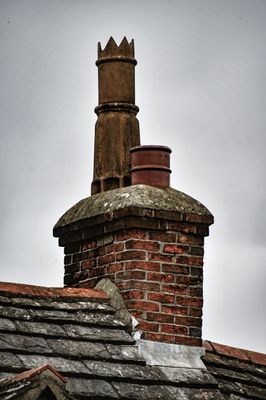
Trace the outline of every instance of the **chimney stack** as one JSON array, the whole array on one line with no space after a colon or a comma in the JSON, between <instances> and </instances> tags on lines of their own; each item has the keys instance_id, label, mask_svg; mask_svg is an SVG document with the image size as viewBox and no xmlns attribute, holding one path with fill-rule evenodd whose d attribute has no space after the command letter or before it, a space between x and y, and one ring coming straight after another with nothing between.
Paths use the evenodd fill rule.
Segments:
<instances>
[{"instance_id":1,"label":"chimney stack","mask_svg":"<svg viewBox=\"0 0 266 400\"><path fill-rule=\"evenodd\" d=\"M133 39L129 44L125 36L119 47L116 43L111 36L104 50L98 42L98 59L96 62L98 72L99 105L94 109L98 117L95 129L94 168L94 174L91 189L92 194L103 192L112 189L119 188L130 185L130 149L140 144L139 124L136 115L139 110L135 103L135 67L137 63L134 57L134 44Z\"/></svg>"},{"instance_id":2,"label":"chimney stack","mask_svg":"<svg viewBox=\"0 0 266 400\"><path fill-rule=\"evenodd\" d=\"M135 65L133 41L129 44L125 38L118 48L112 37L103 51L99 44L97 65L99 69L99 106L95 108L98 116L95 140L94 177L92 188L93 195L80 201L63 215L54 228L54 235L59 238L59 245L64 247L65 257L64 286L92 288L104 278L109 278L118 288L130 313L138 320L143 339L182 345L201 346L202 309L203 305L203 269L204 237L208 236L210 226L213 222L213 216L204 205L184 193L170 187L170 148L162 146L139 146L139 131L136 117L137 109L134 103L134 71ZM130 181L130 148L132 157L132 185L128 186Z\"/></svg>"}]
</instances>

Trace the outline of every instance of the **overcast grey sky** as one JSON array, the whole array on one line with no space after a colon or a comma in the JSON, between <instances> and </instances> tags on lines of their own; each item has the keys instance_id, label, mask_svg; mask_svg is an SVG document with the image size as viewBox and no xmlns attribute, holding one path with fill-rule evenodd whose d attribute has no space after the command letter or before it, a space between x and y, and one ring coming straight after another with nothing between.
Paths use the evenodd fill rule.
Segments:
<instances>
[{"instance_id":1,"label":"overcast grey sky","mask_svg":"<svg viewBox=\"0 0 266 400\"><path fill-rule=\"evenodd\" d=\"M140 1L116 0L0 0L0 114L1 138L0 159L1 189L0 206L1 234L0 241L1 261L0 280L52 286L62 286L63 272L63 252L52 235L52 228L62 214L77 201L89 195L91 182L95 115L93 110L97 103L97 69L95 65L97 41L105 45L111 34L119 44L125 34L130 41L134 37L137 63L136 69L136 103L140 108L139 116L142 144L163 144L172 148L172 187L185 192L202 202L214 214L215 222L205 243L204 290L204 338L230 345L266 352L266 220L265 216L266 194L265 172L266 162L266 0L144 0Z\"/></svg>"}]
</instances>

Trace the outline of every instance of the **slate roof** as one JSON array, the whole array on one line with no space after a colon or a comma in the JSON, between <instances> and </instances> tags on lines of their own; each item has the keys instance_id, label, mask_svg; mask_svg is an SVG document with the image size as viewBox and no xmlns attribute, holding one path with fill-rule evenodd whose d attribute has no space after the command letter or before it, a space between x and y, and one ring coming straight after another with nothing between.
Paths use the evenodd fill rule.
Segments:
<instances>
[{"instance_id":1,"label":"slate roof","mask_svg":"<svg viewBox=\"0 0 266 400\"><path fill-rule=\"evenodd\" d=\"M254 365L254 359L241 360L224 353L214 344L206 343L207 350L204 361L208 369L172 368L147 365L125 324L116 318L115 312L106 294L99 290L72 288L45 288L27 285L0 283L0 377L2 381L28 370L48 364L67 379L66 388L73 399L101 399L172 400L176 399L189 400L228 399L233 400L266 398L266 362Z\"/></svg>"}]
</instances>

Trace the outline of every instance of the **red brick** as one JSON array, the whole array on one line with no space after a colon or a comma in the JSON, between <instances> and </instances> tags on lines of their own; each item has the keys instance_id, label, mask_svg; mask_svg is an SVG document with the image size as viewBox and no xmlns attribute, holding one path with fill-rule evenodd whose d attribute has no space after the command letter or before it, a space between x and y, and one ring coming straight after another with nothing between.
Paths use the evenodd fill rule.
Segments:
<instances>
[{"instance_id":1,"label":"red brick","mask_svg":"<svg viewBox=\"0 0 266 400\"><path fill-rule=\"evenodd\" d=\"M159 324L157 323L145 321L141 321L138 326L139 329L146 332L158 332L159 330Z\"/></svg>"},{"instance_id":2,"label":"red brick","mask_svg":"<svg viewBox=\"0 0 266 400\"><path fill-rule=\"evenodd\" d=\"M127 291L123 291L123 297L125 300L140 299L144 299L145 296L145 292L141 290L129 290Z\"/></svg>"},{"instance_id":3,"label":"red brick","mask_svg":"<svg viewBox=\"0 0 266 400\"><path fill-rule=\"evenodd\" d=\"M96 265L96 260L94 259L89 259L91 260L87 260L81 263L81 268L82 270L86 269L90 269L95 267Z\"/></svg>"},{"instance_id":4,"label":"red brick","mask_svg":"<svg viewBox=\"0 0 266 400\"><path fill-rule=\"evenodd\" d=\"M175 317L174 315L165 314L161 313L151 313L147 312L146 316L147 320L154 321L169 323L174 323Z\"/></svg>"},{"instance_id":5,"label":"red brick","mask_svg":"<svg viewBox=\"0 0 266 400\"><path fill-rule=\"evenodd\" d=\"M80 251L80 244L78 243L68 243L70 244L66 244L64 248L64 254L71 254L76 253Z\"/></svg>"},{"instance_id":6,"label":"red brick","mask_svg":"<svg viewBox=\"0 0 266 400\"><path fill-rule=\"evenodd\" d=\"M191 234L185 234L179 233L178 237L178 241L183 244L196 245L203 246L204 242L204 238Z\"/></svg>"},{"instance_id":7,"label":"red brick","mask_svg":"<svg viewBox=\"0 0 266 400\"><path fill-rule=\"evenodd\" d=\"M124 269L124 263L113 263L111 264L106 266L106 269L107 273L112 274L116 272L121 271Z\"/></svg>"},{"instance_id":8,"label":"red brick","mask_svg":"<svg viewBox=\"0 0 266 400\"><path fill-rule=\"evenodd\" d=\"M116 253L124 250L124 242L118 242L120 243L115 243L107 245L106 248L106 252L107 254L115 252L113 253Z\"/></svg>"},{"instance_id":9,"label":"red brick","mask_svg":"<svg viewBox=\"0 0 266 400\"><path fill-rule=\"evenodd\" d=\"M171 283L175 281L175 278L173 274L165 274L154 272L147 272L147 280L149 281L153 281L162 282Z\"/></svg>"},{"instance_id":10,"label":"red brick","mask_svg":"<svg viewBox=\"0 0 266 400\"><path fill-rule=\"evenodd\" d=\"M81 251L86 251L84 250L92 249L96 247L96 242L94 241L90 241L86 243L84 243L81 247Z\"/></svg>"},{"instance_id":11,"label":"red brick","mask_svg":"<svg viewBox=\"0 0 266 400\"><path fill-rule=\"evenodd\" d=\"M115 254L111 253L112 254L108 254L103 256L98 257L98 264L99 266L109 264L115 261Z\"/></svg>"},{"instance_id":12,"label":"red brick","mask_svg":"<svg viewBox=\"0 0 266 400\"><path fill-rule=\"evenodd\" d=\"M145 251L137 250L127 250L129 251L125 251L116 254L116 261L129 260L144 260L146 257L146 253Z\"/></svg>"},{"instance_id":13,"label":"red brick","mask_svg":"<svg viewBox=\"0 0 266 400\"><path fill-rule=\"evenodd\" d=\"M159 305L156 303L147 301L137 300L131 300L126 302L129 309L134 309L146 311L159 311Z\"/></svg>"},{"instance_id":14,"label":"red brick","mask_svg":"<svg viewBox=\"0 0 266 400\"><path fill-rule=\"evenodd\" d=\"M133 279L140 280L145 279L145 274L147 274L143 271L131 270L127 271L124 271L118 272L115 274L115 278L117 281L122 280L126 280Z\"/></svg>"},{"instance_id":15,"label":"red brick","mask_svg":"<svg viewBox=\"0 0 266 400\"><path fill-rule=\"evenodd\" d=\"M183 295L181 296L188 295L189 291L189 288L186 286L182 286L175 284L171 284L173 285L163 285L162 287L162 291L165 293L172 293L178 295Z\"/></svg>"},{"instance_id":16,"label":"red brick","mask_svg":"<svg viewBox=\"0 0 266 400\"><path fill-rule=\"evenodd\" d=\"M201 347L202 345L202 340L198 338L183 336L174 336L174 340L176 344L188 345L193 346Z\"/></svg>"},{"instance_id":17,"label":"red brick","mask_svg":"<svg viewBox=\"0 0 266 400\"><path fill-rule=\"evenodd\" d=\"M170 242L175 243L176 241L176 234L174 233L164 232L160 232L156 231L154 232L149 232L149 239L151 240L155 240L161 242Z\"/></svg>"},{"instance_id":18,"label":"red brick","mask_svg":"<svg viewBox=\"0 0 266 400\"><path fill-rule=\"evenodd\" d=\"M162 264L162 271L165 272L172 272L178 274L188 275L189 273L189 267L180 265L172 264Z\"/></svg>"},{"instance_id":19,"label":"red brick","mask_svg":"<svg viewBox=\"0 0 266 400\"><path fill-rule=\"evenodd\" d=\"M149 271L160 271L160 264L156 262L137 261L128 261L130 262L125 262L125 269L139 269Z\"/></svg>"},{"instance_id":20,"label":"red brick","mask_svg":"<svg viewBox=\"0 0 266 400\"><path fill-rule=\"evenodd\" d=\"M143 311L135 310L131 310L131 313L135 319L136 318L139 322L139 320L143 319L144 313Z\"/></svg>"},{"instance_id":21,"label":"red brick","mask_svg":"<svg viewBox=\"0 0 266 400\"><path fill-rule=\"evenodd\" d=\"M157 292L149 292L147 293L147 297L149 300L156 301L162 303L172 303L175 301L175 297L174 295Z\"/></svg>"},{"instance_id":22,"label":"red brick","mask_svg":"<svg viewBox=\"0 0 266 400\"><path fill-rule=\"evenodd\" d=\"M135 238L136 239L146 239L147 235L146 231L132 229L128 231L122 231L124 232L117 233L115 237L116 241L124 241L126 240Z\"/></svg>"},{"instance_id":23,"label":"red brick","mask_svg":"<svg viewBox=\"0 0 266 400\"><path fill-rule=\"evenodd\" d=\"M188 264L192 266L203 266L203 257L201 256L190 256L192 257L188 257Z\"/></svg>"},{"instance_id":24,"label":"red brick","mask_svg":"<svg viewBox=\"0 0 266 400\"><path fill-rule=\"evenodd\" d=\"M160 245L158 242L150 241L132 240L130 240L125 243L126 249L138 249L152 251L158 251L160 247Z\"/></svg>"},{"instance_id":25,"label":"red brick","mask_svg":"<svg viewBox=\"0 0 266 400\"><path fill-rule=\"evenodd\" d=\"M162 305L161 310L161 312L169 314L180 315L186 315L188 314L188 310L187 307L175 306L170 305L168 306Z\"/></svg>"},{"instance_id":26,"label":"red brick","mask_svg":"<svg viewBox=\"0 0 266 400\"><path fill-rule=\"evenodd\" d=\"M203 288L201 287L191 287L189 290L191 296L194 297L202 297L203 295Z\"/></svg>"},{"instance_id":27,"label":"red brick","mask_svg":"<svg viewBox=\"0 0 266 400\"><path fill-rule=\"evenodd\" d=\"M189 315L195 317L201 317L202 315L202 308L190 308L189 311Z\"/></svg>"},{"instance_id":28,"label":"red brick","mask_svg":"<svg viewBox=\"0 0 266 400\"><path fill-rule=\"evenodd\" d=\"M176 223L176 222L174 223L169 223L168 225L168 229L171 230L186 233L192 233L196 234L197 232L197 226L194 224L180 223Z\"/></svg>"},{"instance_id":29,"label":"red brick","mask_svg":"<svg viewBox=\"0 0 266 400\"><path fill-rule=\"evenodd\" d=\"M163 248L163 252L168 253L179 254L183 254L188 252L188 246L183 246L172 244L165 244Z\"/></svg>"},{"instance_id":30,"label":"red brick","mask_svg":"<svg viewBox=\"0 0 266 400\"><path fill-rule=\"evenodd\" d=\"M201 318L197 318L182 316L176 316L175 319L175 324L184 326L193 327L201 327L202 325L202 320Z\"/></svg>"},{"instance_id":31,"label":"red brick","mask_svg":"<svg viewBox=\"0 0 266 400\"><path fill-rule=\"evenodd\" d=\"M76 272L80 270L80 264L68 264L70 265L66 265L65 268L65 272L66 274L71 273L72 273Z\"/></svg>"},{"instance_id":32,"label":"red brick","mask_svg":"<svg viewBox=\"0 0 266 400\"><path fill-rule=\"evenodd\" d=\"M166 263L172 262L171 263L175 262L175 256L173 255L169 255L157 253L148 253L148 259L151 261L158 261Z\"/></svg>"},{"instance_id":33,"label":"red brick","mask_svg":"<svg viewBox=\"0 0 266 400\"><path fill-rule=\"evenodd\" d=\"M160 283L153 282L149 282L142 280L129 280L125 281L119 282L116 283L120 290L131 289L135 288L136 289L141 289L151 291L160 291Z\"/></svg>"},{"instance_id":34,"label":"red brick","mask_svg":"<svg viewBox=\"0 0 266 400\"><path fill-rule=\"evenodd\" d=\"M143 337L144 339L154 341L164 342L171 343L175 343L175 336L173 335L160 334L154 333L148 333L144 332Z\"/></svg>"},{"instance_id":35,"label":"red brick","mask_svg":"<svg viewBox=\"0 0 266 400\"><path fill-rule=\"evenodd\" d=\"M173 334L186 335L188 334L188 330L187 327L180 326L173 324L163 324L162 322L161 327L161 332L164 333Z\"/></svg>"},{"instance_id":36,"label":"red brick","mask_svg":"<svg viewBox=\"0 0 266 400\"><path fill-rule=\"evenodd\" d=\"M176 303L179 305L184 306L188 306L197 308L201 308L203 305L203 300L200 298L183 297L179 296L180 297L176 297Z\"/></svg>"}]
</instances>

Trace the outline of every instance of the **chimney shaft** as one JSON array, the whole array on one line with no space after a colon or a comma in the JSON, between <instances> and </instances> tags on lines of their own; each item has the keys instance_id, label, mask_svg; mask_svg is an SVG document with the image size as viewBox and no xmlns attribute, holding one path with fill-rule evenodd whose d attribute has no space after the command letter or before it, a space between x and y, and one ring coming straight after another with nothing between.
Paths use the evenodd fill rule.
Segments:
<instances>
[{"instance_id":1,"label":"chimney shaft","mask_svg":"<svg viewBox=\"0 0 266 400\"><path fill-rule=\"evenodd\" d=\"M91 189L92 195L101 192L130 185L130 149L140 144L139 124L136 115L139 109L135 104L135 66L137 62L134 57L134 44L133 39L129 44L125 37L119 46L116 43L112 37L111 37L103 51L99 42L98 47L98 59L96 63L98 71L99 105L94 109L98 117L95 129L94 168L94 175Z\"/></svg>"}]
</instances>

